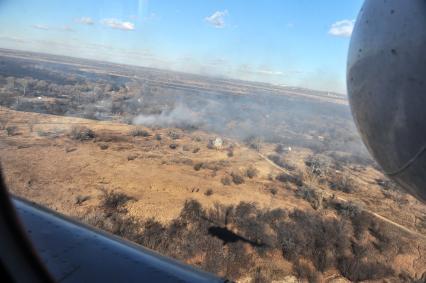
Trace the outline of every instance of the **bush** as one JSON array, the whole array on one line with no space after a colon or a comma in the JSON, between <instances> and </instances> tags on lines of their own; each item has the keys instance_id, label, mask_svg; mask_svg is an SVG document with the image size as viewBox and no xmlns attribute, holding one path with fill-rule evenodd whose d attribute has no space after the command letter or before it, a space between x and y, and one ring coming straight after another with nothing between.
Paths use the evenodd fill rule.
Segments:
<instances>
[{"instance_id":1,"label":"bush","mask_svg":"<svg viewBox=\"0 0 426 283\"><path fill-rule=\"evenodd\" d=\"M330 176L329 179L330 189L335 190L341 191L347 193L352 193L359 189L355 181L350 177L346 174L337 174L337 173Z\"/></svg>"},{"instance_id":2,"label":"bush","mask_svg":"<svg viewBox=\"0 0 426 283\"><path fill-rule=\"evenodd\" d=\"M130 133L131 136L136 137L149 137L151 134L147 131L143 129L133 129Z\"/></svg>"},{"instance_id":3,"label":"bush","mask_svg":"<svg viewBox=\"0 0 426 283\"><path fill-rule=\"evenodd\" d=\"M204 210L199 202L195 200L187 200L184 205L180 214L180 216L183 220L190 221L195 221L199 220L203 218L205 219L206 218Z\"/></svg>"},{"instance_id":4,"label":"bush","mask_svg":"<svg viewBox=\"0 0 426 283\"><path fill-rule=\"evenodd\" d=\"M284 146L282 144L278 144L278 146L277 144L274 150L276 153L281 154L284 152Z\"/></svg>"},{"instance_id":5,"label":"bush","mask_svg":"<svg viewBox=\"0 0 426 283\"><path fill-rule=\"evenodd\" d=\"M136 154L132 154L128 155L127 159L128 161L132 161L138 158L138 155Z\"/></svg>"},{"instance_id":6,"label":"bush","mask_svg":"<svg viewBox=\"0 0 426 283\"><path fill-rule=\"evenodd\" d=\"M303 187L298 187L296 194L298 196L309 202L311 205L315 210L319 209L323 207L323 195L321 192L311 188L301 186Z\"/></svg>"},{"instance_id":7,"label":"bush","mask_svg":"<svg viewBox=\"0 0 426 283\"><path fill-rule=\"evenodd\" d=\"M359 217L362 212L362 208L357 204L353 202L349 202L337 200L334 200L330 202L330 203L338 213L345 217L352 219L358 217Z\"/></svg>"},{"instance_id":8,"label":"bush","mask_svg":"<svg viewBox=\"0 0 426 283\"><path fill-rule=\"evenodd\" d=\"M95 142L104 142L108 143L113 142L131 142L131 141L128 136L122 135L121 133L109 131L100 131L96 133L96 137Z\"/></svg>"},{"instance_id":9,"label":"bush","mask_svg":"<svg viewBox=\"0 0 426 283\"><path fill-rule=\"evenodd\" d=\"M299 175L292 175L285 173L279 174L276 178L278 181L286 183L292 183L298 186L303 186L303 182L301 176Z\"/></svg>"},{"instance_id":10,"label":"bush","mask_svg":"<svg viewBox=\"0 0 426 283\"><path fill-rule=\"evenodd\" d=\"M204 194L207 196L211 196L213 194L213 190L212 189L208 189Z\"/></svg>"},{"instance_id":11,"label":"bush","mask_svg":"<svg viewBox=\"0 0 426 283\"><path fill-rule=\"evenodd\" d=\"M17 132L18 128L15 126L9 126L4 130L6 130L6 134L9 136L13 136L17 134Z\"/></svg>"},{"instance_id":12,"label":"bush","mask_svg":"<svg viewBox=\"0 0 426 283\"><path fill-rule=\"evenodd\" d=\"M169 148L174 150L175 149L178 147L178 144L173 143L169 145Z\"/></svg>"},{"instance_id":13,"label":"bush","mask_svg":"<svg viewBox=\"0 0 426 283\"><path fill-rule=\"evenodd\" d=\"M204 163L203 162L199 162L195 164L193 168L194 168L195 171L198 171L203 168Z\"/></svg>"},{"instance_id":14,"label":"bush","mask_svg":"<svg viewBox=\"0 0 426 283\"><path fill-rule=\"evenodd\" d=\"M271 282L271 278L266 274L265 273L263 268L257 267L254 272L254 274L251 282L254 283L258 283Z\"/></svg>"},{"instance_id":15,"label":"bush","mask_svg":"<svg viewBox=\"0 0 426 283\"><path fill-rule=\"evenodd\" d=\"M320 215L299 210L295 210L290 215L291 222L285 222L280 224L277 229L278 238L282 247L284 257L293 262L295 262L300 258L310 259L318 270L322 272L334 266L335 266L337 257L350 251L351 241L350 227L349 222L323 218Z\"/></svg>"},{"instance_id":16,"label":"bush","mask_svg":"<svg viewBox=\"0 0 426 283\"><path fill-rule=\"evenodd\" d=\"M188 145L183 145L182 150L185 151L190 151L191 149L192 148Z\"/></svg>"},{"instance_id":17,"label":"bush","mask_svg":"<svg viewBox=\"0 0 426 283\"><path fill-rule=\"evenodd\" d=\"M138 240L139 244L140 244L146 247L155 250L160 251L164 248L162 246L167 239L165 233L166 235L166 228L160 223L154 219L150 218L143 224L143 231L142 235Z\"/></svg>"},{"instance_id":18,"label":"bush","mask_svg":"<svg viewBox=\"0 0 426 283\"><path fill-rule=\"evenodd\" d=\"M193 262L194 258L198 259L197 265L208 271L222 274L233 280L237 280L250 269L252 278L262 280L266 278L274 279L269 269L260 271L259 258L272 255L276 249L280 249L284 258L293 263L293 271L299 278L314 282L322 280L320 273L339 270L342 275L353 281L381 279L395 275L392 269L377 261L382 250L389 249L390 242L400 242L387 236L389 232L379 225L369 224L374 239L366 238L358 242L353 236L351 223L347 218L335 219L318 213L296 210L290 212L280 209L269 210L258 208L255 204L242 202L236 206L216 205L207 212L197 200L187 200L184 205L179 216L165 226L152 218L142 222L138 222L116 210L97 211L84 216L85 221L124 237L134 240L143 245L175 258ZM120 207L127 201L112 201L111 207ZM368 249L373 245L384 242L378 249ZM210 232L215 229L225 232L221 234ZM389 258L394 258L389 254L382 254ZM108 197L109 200L117 197ZM251 245L250 249L245 245Z\"/></svg>"},{"instance_id":19,"label":"bush","mask_svg":"<svg viewBox=\"0 0 426 283\"><path fill-rule=\"evenodd\" d=\"M70 138L76 140L81 141L85 141L90 140L95 138L96 136L94 131L86 127L82 126L72 127L70 134Z\"/></svg>"},{"instance_id":20,"label":"bush","mask_svg":"<svg viewBox=\"0 0 426 283\"><path fill-rule=\"evenodd\" d=\"M115 212L108 214L107 219L109 223L109 228L107 225L107 230L116 235L133 241L137 240L139 232L140 223L133 218Z\"/></svg>"},{"instance_id":21,"label":"bush","mask_svg":"<svg viewBox=\"0 0 426 283\"><path fill-rule=\"evenodd\" d=\"M217 161L213 161L209 162L203 164L203 168L208 169L214 171L218 171L223 168L229 166L229 162L225 160L221 160Z\"/></svg>"},{"instance_id":22,"label":"bush","mask_svg":"<svg viewBox=\"0 0 426 283\"><path fill-rule=\"evenodd\" d=\"M106 213L98 210L94 210L94 211L87 213L80 217L81 221L88 224L103 230L108 231L116 235L133 241L137 241L139 237L139 229L141 226L140 222L136 221L135 219L116 212L110 212Z\"/></svg>"},{"instance_id":23,"label":"bush","mask_svg":"<svg viewBox=\"0 0 426 283\"><path fill-rule=\"evenodd\" d=\"M84 213L81 217L80 215L80 219L82 222L92 226L97 227L97 228L106 230L108 229L105 229L104 224L106 216L104 212L99 210L93 210L95 211L91 211Z\"/></svg>"},{"instance_id":24,"label":"bush","mask_svg":"<svg viewBox=\"0 0 426 283\"><path fill-rule=\"evenodd\" d=\"M101 202L102 207L107 210L112 211L117 210L121 210L124 205L129 201L135 199L121 192L109 191L104 191L103 196Z\"/></svg>"},{"instance_id":25,"label":"bush","mask_svg":"<svg viewBox=\"0 0 426 283\"><path fill-rule=\"evenodd\" d=\"M346 202L338 200L332 199L334 200L329 201L329 206L331 206L343 217L351 220L353 227L355 237L360 240L362 239L364 234L372 224L374 220L371 215L363 210L361 206L355 203L351 202Z\"/></svg>"},{"instance_id":26,"label":"bush","mask_svg":"<svg viewBox=\"0 0 426 283\"><path fill-rule=\"evenodd\" d=\"M273 162L278 166L282 168L289 170L287 171L292 171L296 170L296 167L292 165L286 163L283 159L283 158L278 155L274 154L270 154L272 155L268 155L268 159L269 159Z\"/></svg>"},{"instance_id":27,"label":"bush","mask_svg":"<svg viewBox=\"0 0 426 283\"><path fill-rule=\"evenodd\" d=\"M376 183L385 190L398 190L398 186L395 182L388 179L375 179Z\"/></svg>"},{"instance_id":28,"label":"bush","mask_svg":"<svg viewBox=\"0 0 426 283\"><path fill-rule=\"evenodd\" d=\"M194 164L192 160L188 158L172 158L174 159L170 159L170 163L171 162L178 164L183 164L188 166L192 166Z\"/></svg>"},{"instance_id":29,"label":"bush","mask_svg":"<svg viewBox=\"0 0 426 283\"><path fill-rule=\"evenodd\" d=\"M409 202L406 195L397 189L383 189L382 192L385 197L392 200L398 204L400 206L407 204Z\"/></svg>"},{"instance_id":30,"label":"bush","mask_svg":"<svg viewBox=\"0 0 426 283\"><path fill-rule=\"evenodd\" d=\"M253 266L254 260L251 254L247 252L243 242L238 242L236 243L230 244L227 251L222 251L222 256L225 259L223 260L226 270L225 277L235 281L243 275L247 273L246 267Z\"/></svg>"},{"instance_id":31,"label":"bush","mask_svg":"<svg viewBox=\"0 0 426 283\"><path fill-rule=\"evenodd\" d=\"M73 147L66 147L65 150L66 154L67 153L73 152L77 150L77 148Z\"/></svg>"},{"instance_id":32,"label":"bush","mask_svg":"<svg viewBox=\"0 0 426 283\"><path fill-rule=\"evenodd\" d=\"M394 271L390 268L382 264L374 262L362 261L361 259L353 257L341 257L338 262L338 268L341 274L345 277L354 282L369 280L377 280L393 275Z\"/></svg>"},{"instance_id":33,"label":"bush","mask_svg":"<svg viewBox=\"0 0 426 283\"><path fill-rule=\"evenodd\" d=\"M80 205L84 203L86 201L90 199L90 196L85 196L80 195L76 196L75 200L75 204Z\"/></svg>"},{"instance_id":34,"label":"bush","mask_svg":"<svg viewBox=\"0 0 426 283\"><path fill-rule=\"evenodd\" d=\"M162 140L162 138L160 134L156 134L155 136L155 140L160 141Z\"/></svg>"},{"instance_id":35,"label":"bush","mask_svg":"<svg viewBox=\"0 0 426 283\"><path fill-rule=\"evenodd\" d=\"M252 136L245 139L245 143L248 147L257 151L260 151L262 144L263 140L259 137Z\"/></svg>"},{"instance_id":36,"label":"bush","mask_svg":"<svg viewBox=\"0 0 426 283\"><path fill-rule=\"evenodd\" d=\"M258 174L258 170L255 168L251 166L252 167L247 168L246 171L246 176L251 179L257 176Z\"/></svg>"},{"instance_id":37,"label":"bush","mask_svg":"<svg viewBox=\"0 0 426 283\"><path fill-rule=\"evenodd\" d=\"M299 260L294 263L293 268L294 273L296 274L298 278L306 279L309 283L313 283L320 282L320 280L319 273L307 262L300 260Z\"/></svg>"},{"instance_id":38,"label":"bush","mask_svg":"<svg viewBox=\"0 0 426 283\"><path fill-rule=\"evenodd\" d=\"M315 175L319 177L323 177L328 175L331 167L332 166L332 162L330 158L323 155L311 155L305 159L305 164L309 169L310 172Z\"/></svg>"},{"instance_id":39,"label":"bush","mask_svg":"<svg viewBox=\"0 0 426 283\"><path fill-rule=\"evenodd\" d=\"M109 145L105 143L101 143L100 145L99 143L99 147L101 150L105 150L109 148Z\"/></svg>"},{"instance_id":40,"label":"bush","mask_svg":"<svg viewBox=\"0 0 426 283\"><path fill-rule=\"evenodd\" d=\"M281 166L282 163L281 158L279 155L275 154L270 154L269 156L268 154L268 159L269 159L276 164L276 165Z\"/></svg>"},{"instance_id":41,"label":"bush","mask_svg":"<svg viewBox=\"0 0 426 283\"><path fill-rule=\"evenodd\" d=\"M229 158L234 156L234 151L232 147L229 147L227 150L227 155Z\"/></svg>"},{"instance_id":42,"label":"bush","mask_svg":"<svg viewBox=\"0 0 426 283\"><path fill-rule=\"evenodd\" d=\"M231 178L227 176L221 178L221 183L226 186L231 185Z\"/></svg>"},{"instance_id":43,"label":"bush","mask_svg":"<svg viewBox=\"0 0 426 283\"><path fill-rule=\"evenodd\" d=\"M168 135L171 139L176 140L181 138L181 135L178 133L174 131L170 131L169 130Z\"/></svg>"},{"instance_id":44,"label":"bush","mask_svg":"<svg viewBox=\"0 0 426 283\"><path fill-rule=\"evenodd\" d=\"M238 173L232 172L231 174L232 180L234 184L239 185L244 183L244 178Z\"/></svg>"},{"instance_id":45,"label":"bush","mask_svg":"<svg viewBox=\"0 0 426 283\"><path fill-rule=\"evenodd\" d=\"M48 131L38 130L37 133L37 135L41 137L54 138L58 138L59 136L59 132L56 130L52 131Z\"/></svg>"}]
</instances>

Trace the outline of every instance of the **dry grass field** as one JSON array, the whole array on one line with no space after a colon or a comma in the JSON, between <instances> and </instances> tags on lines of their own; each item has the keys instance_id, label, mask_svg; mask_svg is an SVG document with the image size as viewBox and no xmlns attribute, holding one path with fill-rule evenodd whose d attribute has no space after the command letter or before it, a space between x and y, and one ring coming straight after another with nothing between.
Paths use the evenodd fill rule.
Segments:
<instances>
[{"instance_id":1,"label":"dry grass field","mask_svg":"<svg viewBox=\"0 0 426 283\"><path fill-rule=\"evenodd\" d=\"M290 275L295 273L309 280L326 281L330 282L339 278L342 272L338 265L327 267L322 273L316 272L309 259L294 259L288 257L277 248L259 248L250 241L273 246L275 240L263 240L264 235L252 236L237 223L219 223L222 216L214 219L212 211L221 214L226 207L238 207L242 203L254 205L257 213L282 210L291 215L295 211L301 211L324 221L347 222L346 218L350 219L349 210L341 214L341 208L348 204L366 213L363 217L372 223L358 244L369 243L362 249L370 249L367 260L386 264L392 271L378 277L379 281L387 277L408 280L421 277L425 270L426 234L426 216L425 206L409 196L397 191L387 191L376 181L386 179L379 171L371 167L344 166L338 170L330 169L326 176L314 174L306 161L312 154L311 150L300 147L278 154L283 160L276 160L276 145L264 143L258 150L235 140L224 138L221 148L212 148L208 142L218 137L202 131L189 131L173 128L153 128L84 119L16 111L0 107L0 119L2 126L0 133L0 155L7 182L13 194L41 204L61 213L92 223L90 216L99 213L100 207L106 206L108 195L115 213L126 219L138 220L137 234L150 228L140 221L152 221L165 228L182 216L182 210L189 200L195 200L209 215L211 222L249 240L238 246L246 252L255 263L250 267L242 266L233 271L206 265L202 252L189 256L174 255L187 262L236 280L250 280L254 278L291 279ZM167 253L167 249L152 244L151 248ZM386 248L382 247L380 241L386 242ZM354 239L348 239L349 243L355 244ZM126 232L123 236L134 237ZM146 245L146 238L140 242ZM330 185L334 181L336 189ZM351 228L356 221L351 220ZM111 232L118 232L111 227Z\"/></svg>"},{"instance_id":2,"label":"dry grass field","mask_svg":"<svg viewBox=\"0 0 426 283\"><path fill-rule=\"evenodd\" d=\"M0 162L11 193L132 241L166 255L237 282L426 282L426 206L407 194L384 176L365 148L354 126L346 97L341 94L267 84L201 76L161 70L73 58L0 49Z\"/></svg>"}]
</instances>

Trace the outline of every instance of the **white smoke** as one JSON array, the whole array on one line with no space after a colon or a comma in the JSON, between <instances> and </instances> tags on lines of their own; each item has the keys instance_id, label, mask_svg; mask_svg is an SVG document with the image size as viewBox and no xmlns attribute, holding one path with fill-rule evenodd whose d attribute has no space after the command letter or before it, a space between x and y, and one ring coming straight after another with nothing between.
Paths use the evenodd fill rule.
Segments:
<instances>
[{"instance_id":1,"label":"white smoke","mask_svg":"<svg viewBox=\"0 0 426 283\"><path fill-rule=\"evenodd\" d=\"M187 106L183 104L177 104L172 110L168 111L164 111L160 114L156 115L144 115L142 114L137 116L132 120L133 124L139 125L161 127L178 127L199 126L202 122L202 118L200 112L196 112L192 110Z\"/></svg>"}]
</instances>

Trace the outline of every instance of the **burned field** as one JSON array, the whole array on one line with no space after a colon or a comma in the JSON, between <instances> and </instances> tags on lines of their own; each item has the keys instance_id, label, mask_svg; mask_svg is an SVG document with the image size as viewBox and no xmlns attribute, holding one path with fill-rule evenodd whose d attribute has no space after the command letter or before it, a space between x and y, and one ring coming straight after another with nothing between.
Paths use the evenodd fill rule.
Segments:
<instances>
[{"instance_id":1,"label":"burned field","mask_svg":"<svg viewBox=\"0 0 426 283\"><path fill-rule=\"evenodd\" d=\"M387 180L365 150L355 130L345 98L341 95L255 83L211 78L165 71L53 56L1 50L0 55L0 148L1 160L11 192L165 254L233 280L263 282L300 278L312 282L330 282L334 280L408 282L424 280L426 269L426 207L399 190L398 186Z\"/></svg>"}]
</instances>

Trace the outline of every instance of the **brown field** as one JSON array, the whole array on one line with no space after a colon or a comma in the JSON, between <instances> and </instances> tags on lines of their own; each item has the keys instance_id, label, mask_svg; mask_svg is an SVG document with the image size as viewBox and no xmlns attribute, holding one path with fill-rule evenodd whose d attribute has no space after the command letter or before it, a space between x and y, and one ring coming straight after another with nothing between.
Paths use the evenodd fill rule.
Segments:
<instances>
[{"instance_id":1,"label":"brown field","mask_svg":"<svg viewBox=\"0 0 426 283\"><path fill-rule=\"evenodd\" d=\"M251 82L209 77L81 59L0 49L0 160L7 184L11 193L169 256L231 280L242 282L426 282L426 205L413 198L384 176L363 145L353 123L346 97L340 94Z\"/></svg>"},{"instance_id":2,"label":"brown field","mask_svg":"<svg viewBox=\"0 0 426 283\"><path fill-rule=\"evenodd\" d=\"M319 213L327 217L340 217L331 209L313 209L310 203L296 194L297 188L294 184L280 182L274 178L282 172L293 173L276 165L266 158L273 150L273 144L264 144L259 152L233 140L225 139L222 149L208 149L208 140L215 137L201 131L189 132L178 129L154 129L116 123L32 113L18 112L1 107L0 121L6 121L4 128L16 126L14 135L8 135L6 129L0 132L0 155L7 182L13 194L29 199L66 215L79 218L99 207L105 190L112 190L123 193L132 198L125 206L128 215L140 219L152 218L166 225L177 217L188 199L197 200L204 208L212 208L218 203L222 205L237 205L241 202L256 203L259 209L297 209ZM303 180L306 184L322 193L325 199L331 198L358 203L379 222L387 223L389 229L408 241L414 247L411 252L386 260L400 270L405 270L418 275L425 271L426 262L425 217L425 206L408 195L398 195L394 198L386 198L375 180L384 176L372 167L363 168L360 172L349 166L343 171L355 177L358 189L352 194L332 190L312 176ZM286 156L286 161L301 171L306 170L303 159L312 153L307 148L294 148ZM87 141L74 140L70 137L71 129L82 126L89 128L96 133L96 137ZM275 258L276 266L285 274L291 274L291 264L277 254L258 260L258 264ZM244 176L244 184L223 185L220 179L234 172ZM243 174L250 166L257 169L257 176L250 179ZM133 136L131 131L145 129L150 135L146 137ZM332 271L327 271L322 278L334 278ZM89 199L77 205L77 199L82 196ZM193 167L198 163L204 163L197 172ZM233 156L229 157L226 152L233 146ZM178 139L171 138L170 132L180 135ZM169 144L177 144L177 149L171 149ZM271 193L272 188L276 189L276 194ZM160 135L162 140L157 140L156 135ZM206 190L211 190L212 194L208 195ZM200 149L195 154L193 149Z\"/></svg>"}]
</instances>

